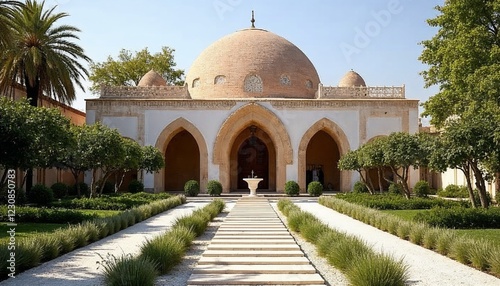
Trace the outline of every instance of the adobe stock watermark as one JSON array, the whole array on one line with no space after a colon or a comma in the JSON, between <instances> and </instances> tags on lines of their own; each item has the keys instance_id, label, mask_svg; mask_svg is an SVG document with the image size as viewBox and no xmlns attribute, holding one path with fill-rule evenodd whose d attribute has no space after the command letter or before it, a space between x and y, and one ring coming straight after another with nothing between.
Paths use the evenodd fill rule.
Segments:
<instances>
[{"instance_id":1,"label":"adobe stock watermark","mask_svg":"<svg viewBox=\"0 0 500 286\"><path fill-rule=\"evenodd\" d=\"M7 232L9 239L7 249L9 251L9 255L7 260L8 266L7 268L9 272L8 275L11 278L15 278L16 272L16 227L17 225L15 220L16 208L16 173L14 169L9 169L5 172L7 172L7 213L8 221L7 225L9 229Z\"/></svg>"},{"instance_id":2,"label":"adobe stock watermark","mask_svg":"<svg viewBox=\"0 0 500 286\"><path fill-rule=\"evenodd\" d=\"M218 16L221 21L224 20L224 15L228 12L232 12L238 6L242 3L242 0L216 0L213 2L213 6Z\"/></svg>"},{"instance_id":3,"label":"adobe stock watermark","mask_svg":"<svg viewBox=\"0 0 500 286\"><path fill-rule=\"evenodd\" d=\"M353 55L356 55L361 53L363 49L369 46L373 38L377 37L381 33L382 29L388 26L391 22L394 15L398 15L404 10L400 0L390 0L387 4L386 8L379 11L373 11L370 13L373 18L362 27L355 26L354 30L355 34L352 43L341 42L340 47L341 50L348 63L350 63Z\"/></svg>"}]
</instances>

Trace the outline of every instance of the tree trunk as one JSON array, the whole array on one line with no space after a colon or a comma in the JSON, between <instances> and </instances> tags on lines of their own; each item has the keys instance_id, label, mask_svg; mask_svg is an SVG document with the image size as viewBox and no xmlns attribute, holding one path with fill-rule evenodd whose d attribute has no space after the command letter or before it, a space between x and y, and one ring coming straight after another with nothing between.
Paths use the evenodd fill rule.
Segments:
<instances>
[{"instance_id":1,"label":"tree trunk","mask_svg":"<svg viewBox=\"0 0 500 286\"><path fill-rule=\"evenodd\" d=\"M79 197L81 197L81 194L80 185L78 181L78 177L80 172L76 170L72 169L70 169L75 180L75 184L78 198Z\"/></svg>"},{"instance_id":2,"label":"tree trunk","mask_svg":"<svg viewBox=\"0 0 500 286\"><path fill-rule=\"evenodd\" d=\"M379 192L382 193L383 191L382 176L382 168L380 167L377 168L378 174L379 188Z\"/></svg>"},{"instance_id":3,"label":"tree trunk","mask_svg":"<svg viewBox=\"0 0 500 286\"><path fill-rule=\"evenodd\" d=\"M366 179L367 182L366 185L370 194L374 194L374 192L373 183L369 174L369 169L365 169Z\"/></svg>"},{"instance_id":4,"label":"tree trunk","mask_svg":"<svg viewBox=\"0 0 500 286\"><path fill-rule=\"evenodd\" d=\"M39 79L36 79L32 86L27 76L25 75L26 94L28 99L31 101L29 102L31 106L38 107L39 92ZM26 195L30 192L33 185L33 168L29 168L27 169L26 180Z\"/></svg>"},{"instance_id":5,"label":"tree trunk","mask_svg":"<svg viewBox=\"0 0 500 286\"><path fill-rule=\"evenodd\" d=\"M472 208L476 208L477 206L474 196L473 191L470 173L468 165L467 165L460 169L464 174L466 179L467 188L469 196L469 199L471 203Z\"/></svg>"},{"instance_id":6,"label":"tree trunk","mask_svg":"<svg viewBox=\"0 0 500 286\"><path fill-rule=\"evenodd\" d=\"M5 168L1 179L0 180L0 188L4 186L5 184L6 186L6 182L7 174L9 169L7 167L6 170Z\"/></svg>"},{"instance_id":7,"label":"tree trunk","mask_svg":"<svg viewBox=\"0 0 500 286\"><path fill-rule=\"evenodd\" d=\"M489 207L489 203L486 192L486 187L484 178L482 174L482 172L479 168L476 161L470 164L472 165L471 166L474 174L476 187L478 190L481 205L484 209Z\"/></svg>"}]
</instances>

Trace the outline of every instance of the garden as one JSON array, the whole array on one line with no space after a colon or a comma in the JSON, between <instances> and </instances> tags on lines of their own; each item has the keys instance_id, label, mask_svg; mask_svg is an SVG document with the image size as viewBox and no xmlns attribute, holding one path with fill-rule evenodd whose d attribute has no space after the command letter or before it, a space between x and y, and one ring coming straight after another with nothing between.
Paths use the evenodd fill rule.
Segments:
<instances>
[{"instance_id":1,"label":"garden","mask_svg":"<svg viewBox=\"0 0 500 286\"><path fill-rule=\"evenodd\" d=\"M352 217L365 223L421 246L493 275L500 277L500 208L492 203L489 208L475 208L468 198L467 191L462 187L451 185L445 189L434 192L429 188L427 183L422 181L415 186L412 195L409 199L402 195L402 192L389 192L370 194L361 184L356 184L354 191L349 193L339 194L335 196L323 197L319 199L320 204ZM394 191L397 187L391 185L390 189Z\"/></svg>"}]
</instances>

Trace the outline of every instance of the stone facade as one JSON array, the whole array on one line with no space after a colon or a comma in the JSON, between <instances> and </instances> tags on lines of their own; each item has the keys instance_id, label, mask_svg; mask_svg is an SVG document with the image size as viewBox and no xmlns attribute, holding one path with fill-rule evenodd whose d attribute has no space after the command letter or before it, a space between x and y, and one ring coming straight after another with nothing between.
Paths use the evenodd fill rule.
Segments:
<instances>
[{"instance_id":1,"label":"stone facade","mask_svg":"<svg viewBox=\"0 0 500 286\"><path fill-rule=\"evenodd\" d=\"M418 100L405 99L405 87L368 87L359 74L350 70L337 87L323 86L313 65L300 49L281 37L265 30L252 28L238 31L215 42L198 57L187 74L185 86L166 86L153 71L146 74L140 87L102 87L100 98L87 100L87 123L101 122L120 131L124 135L144 145L153 145L163 152L167 168L156 174L143 174L145 188L155 192L168 191L174 186L182 186L179 180L196 179L204 191L207 180L220 180L224 193L242 189L241 181L253 172L264 178L263 185L266 189L282 192L287 181L293 180L298 182L303 193L311 180L320 180L328 190L348 191L359 178L357 173L338 170L337 162L341 156L373 138L399 131L418 133ZM419 176L415 173L411 175L411 181L416 182ZM182 175L175 172L182 169Z\"/></svg>"}]
</instances>

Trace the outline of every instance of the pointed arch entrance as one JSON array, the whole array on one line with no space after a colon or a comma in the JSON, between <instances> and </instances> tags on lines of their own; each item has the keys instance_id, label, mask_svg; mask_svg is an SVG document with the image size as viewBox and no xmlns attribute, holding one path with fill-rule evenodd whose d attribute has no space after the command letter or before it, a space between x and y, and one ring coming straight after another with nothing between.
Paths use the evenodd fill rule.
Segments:
<instances>
[{"instance_id":1,"label":"pointed arch entrance","mask_svg":"<svg viewBox=\"0 0 500 286\"><path fill-rule=\"evenodd\" d=\"M155 146L161 151L165 158L165 168L159 172L154 174L155 192L163 191L182 190L185 182L190 179L194 179L199 182L201 190L204 190L207 183L208 173L208 152L204 137L198 129L190 122L183 118L178 118L165 127L158 137Z\"/></svg>"},{"instance_id":2,"label":"pointed arch entrance","mask_svg":"<svg viewBox=\"0 0 500 286\"><path fill-rule=\"evenodd\" d=\"M213 159L214 164L219 164L219 179L223 187L224 192L228 192L232 189L237 188L237 158L234 154L238 151L245 138L243 134L248 131L250 126L256 126L258 132L262 132L259 138L267 147L269 154L269 187L272 188L274 180L274 185L277 191L283 191L286 180L286 168L288 164L292 164L292 151L290 139L285 127L281 121L276 115L266 108L256 103L249 103L231 114L222 125L217 135L214 146Z\"/></svg>"},{"instance_id":3,"label":"pointed arch entrance","mask_svg":"<svg viewBox=\"0 0 500 286\"><path fill-rule=\"evenodd\" d=\"M258 184L259 189L264 190L276 190L276 152L274 144L268 134L254 125L250 125L249 127L242 130L235 140L231 149L230 160L230 179L231 183L230 190L248 190L247 183L242 180L251 176L252 172L256 176L264 180Z\"/></svg>"},{"instance_id":4,"label":"pointed arch entrance","mask_svg":"<svg viewBox=\"0 0 500 286\"><path fill-rule=\"evenodd\" d=\"M299 145L298 155L299 167L298 183L302 191L305 191L309 182L313 180L322 181L325 189L331 188L335 191L346 191L350 189L350 176L348 172L338 170L338 159L350 149L347 137L341 128L336 124L327 118L323 118L311 126L304 134Z\"/></svg>"}]
</instances>

